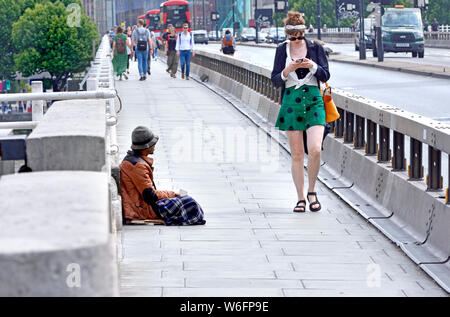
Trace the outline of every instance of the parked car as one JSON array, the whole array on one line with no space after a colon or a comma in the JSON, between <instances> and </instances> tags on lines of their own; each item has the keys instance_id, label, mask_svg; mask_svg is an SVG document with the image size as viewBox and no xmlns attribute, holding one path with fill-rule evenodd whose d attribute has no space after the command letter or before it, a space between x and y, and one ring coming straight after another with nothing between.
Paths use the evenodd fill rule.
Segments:
<instances>
[{"instance_id":1,"label":"parked car","mask_svg":"<svg viewBox=\"0 0 450 317\"><path fill-rule=\"evenodd\" d=\"M209 41L208 35L206 30L194 30L196 31L192 31L192 33L194 37L194 43L199 43L208 44L208 39Z\"/></svg>"},{"instance_id":2,"label":"parked car","mask_svg":"<svg viewBox=\"0 0 450 317\"><path fill-rule=\"evenodd\" d=\"M286 36L284 28L279 27L278 29L278 35L277 33L277 28L271 28L268 34L267 38L267 42L270 43L276 43L276 44L284 42L286 40Z\"/></svg>"},{"instance_id":3,"label":"parked car","mask_svg":"<svg viewBox=\"0 0 450 317\"><path fill-rule=\"evenodd\" d=\"M259 33L259 37L264 39L264 42L267 42L267 38L270 31L270 28L262 28Z\"/></svg>"},{"instance_id":4,"label":"parked car","mask_svg":"<svg viewBox=\"0 0 450 317\"><path fill-rule=\"evenodd\" d=\"M209 34L209 41L220 41L221 37L221 31L217 32L214 30L215 31L210 31Z\"/></svg>"},{"instance_id":5,"label":"parked car","mask_svg":"<svg viewBox=\"0 0 450 317\"><path fill-rule=\"evenodd\" d=\"M259 33L258 31L258 43L266 43L267 39L266 41L267 33L264 33L260 31ZM255 40L256 42L256 39Z\"/></svg>"},{"instance_id":6,"label":"parked car","mask_svg":"<svg viewBox=\"0 0 450 317\"><path fill-rule=\"evenodd\" d=\"M364 21L364 38L365 44L367 49L372 49L372 35L373 26L375 22L375 18L365 18ZM355 51L359 51L360 41L360 24L358 19L355 24L355 31L357 32L355 40Z\"/></svg>"},{"instance_id":7,"label":"parked car","mask_svg":"<svg viewBox=\"0 0 450 317\"><path fill-rule=\"evenodd\" d=\"M252 28L243 28L241 33L240 35L240 39L242 42L255 41L256 39L256 29Z\"/></svg>"}]
</instances>

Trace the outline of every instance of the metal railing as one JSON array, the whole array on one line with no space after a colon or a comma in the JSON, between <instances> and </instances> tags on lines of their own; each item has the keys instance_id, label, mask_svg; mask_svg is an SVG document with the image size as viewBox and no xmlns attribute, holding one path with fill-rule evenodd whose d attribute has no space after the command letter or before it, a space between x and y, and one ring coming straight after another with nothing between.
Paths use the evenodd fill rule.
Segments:
<instances>
[{"instance_id":1,"label":"metal railing","mask_svg":"<svg viewBox=\"0 0 450 317\"><path fill-rule=\"evenodd\" d=\"M0 130L32 130L36 128L44 116L44 101L50 100L55 101L70 100L102 99L106 100L106 122L108 129L110 145L111 151L108 153L113 156L118 154L118 147L115 126L118 120L117 115L118 111L116 109L114 100L118 96L115 87L111 57L111 50L109 40L106 35L101 43L94 61L91 62L91 66L82 85L86 82L88 91L64 92L57 92L43 93L43 83L39 81L32 82L32 93L21 93L0 95L0 102L28 101L32 101L32 121L16 122L0 122Z\"/></svg>"},{"instance_id":2,"label":"metal railing","mask_svg":"<svg viewBox=\"0 0 450 317\"><path fill-rule=\"evenodd\" d=\"M409 181L426 181L428 191L443 191L444 177L442 173L442 154L450 155L450 126L397 108L389 105L368 101L361 97L338 90L333 90L334 100L342 117L332 124L335 138L343 138L345 143L353 143L354 149L365 149L366 155L376 155L379 163L391 162L393 171L408 171ZM280 104L281 96L281 88L275 88L271 81L271 70L251 64L230 57L207 52L198 52L192 62L219 73L232 79L254 90L275 102ZM428 176L424 176L423 157L423 144L428 145ZM409 165L407 165L405 141L405 136L410 137L409 156ZM450 156L449 158L449 173L446 177L447 185L450 179ZM446 202L450 203L448 187L446 193ZM391 134L393 134L393 141L391 146Z\"/></svg>"}]
</instances>

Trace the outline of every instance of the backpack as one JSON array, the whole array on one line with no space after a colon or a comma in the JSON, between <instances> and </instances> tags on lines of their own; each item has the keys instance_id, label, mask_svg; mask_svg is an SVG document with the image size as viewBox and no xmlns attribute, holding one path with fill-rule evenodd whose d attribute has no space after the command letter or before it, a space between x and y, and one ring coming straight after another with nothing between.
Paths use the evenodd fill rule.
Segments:
<instances>
[{"instance_id":1,"label":"backpack","mask_svg":"<svg viewBox=\"0 0 450 317\"><path fill-rule=\"evenodd\" d=\"M223 41L223 45L226 46L233 46L233 36L232 38L231 34L228 34L224 36Z\"/></svg>"},{"instance_id":2,"label":"backpack","mask_svg":"<svg viewBox=\"0 0 450 317\"><path fill-rule=\"evenodd\" d=\"M143 33L142 31L141 33L139 29L136 30L138 39L137 44L137 50L140 51L145 51L147 50L148 38L147 30L143 29Z\"/></svg>"},{"instance_id":3,"label":"backpack","mask_svg":"<svg viewBox=\"0 0 450 317\"><path fill-rule=\"evenodd\" d=\"M116 41L116 45L117 53L120 54L125 54L126 52L126 40L121 36L119 37L118 37Z\"/></svg>"}]
</instances>

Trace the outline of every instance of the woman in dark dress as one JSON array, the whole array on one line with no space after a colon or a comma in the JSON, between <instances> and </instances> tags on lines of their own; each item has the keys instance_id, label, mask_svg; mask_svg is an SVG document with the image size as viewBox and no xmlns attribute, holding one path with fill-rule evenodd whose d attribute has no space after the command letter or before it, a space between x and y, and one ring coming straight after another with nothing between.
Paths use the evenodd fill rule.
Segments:
<instances>
[{"instance_id":1,"label":"woman in dark dress","mask_svg":"<svg viewBox=\"0 0 450 317\"><path fill-rule=\"evenodd\" d=\"M327 59L323 47L318 43L312 42L305 38L306 25L301 13L295 12L289 12L284 22L288 40L277 48L272 75L272 81L276 87L282 87L282 103L276 124L277 128L286 132L290 145L292 161L292 175L297 190L298 200L293 212L306 212L306 203L304 189L304 153L303 134L307 133L308 165L308 191L306 199L310 203L309 207L310 211L317 212L322 208L315 191L315 186L319 170L322 144L326 122L324 105L319 87L319 81L326 82L330 77Z\"/></svg>"}]
</instances>

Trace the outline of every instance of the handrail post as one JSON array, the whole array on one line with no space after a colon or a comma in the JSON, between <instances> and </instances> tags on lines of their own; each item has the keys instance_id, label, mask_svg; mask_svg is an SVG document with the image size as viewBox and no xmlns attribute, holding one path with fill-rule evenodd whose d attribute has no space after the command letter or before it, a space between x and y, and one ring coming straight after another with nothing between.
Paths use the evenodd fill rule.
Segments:
<instances>
[{"instance_id":1,"label":"handrail post","mask_svg":"<svg viewBox=\"0 0 450 317\"><path fill-rule=\"evenodd\" d=\"M393 149L393 154L392 165L393 171L405 171L406 169L405 148L405 136L402 134L398 132L394 131L394 135L393 142L394 140Z\"/></svg>"},{"instance_id":2,"label":"handrail post","mask_svg":"<svg viewBox=\"0 0 450 317\"><path fill-rule=\"evenodd\" d=\"M365 144L365 118L360 116L356 115L356 122L354 146L355 149L360 149L364 148Z\"/></svg>"},{"instance_id":3,"label":"handrail post","mask_svg":"<svg viewBox=\"0 0 450 317\"><path fill-rule=\"evenodd\" d=\"M443 180L441 172L441 151L436 149L432 146L428 146L428 165L427 188L428 191L438 191L442 190L443 186Z\"/></svg>"},{"instance_id":4,"label":"handrail post","mask_svg":"<svg viewBox=\"0 0 450 317\"><path fill-rule=\"evenodd\" d=\"M378 159L379 163L389 162L391 160L390 141L390 129L386 127L380 125L379 128L379 142Z\"/></svg>"},{"instance_id":5,"label":"handrail post","mask_svg":"<svg viewBox=\"0 0 450 317\"><path fill-rule=\"evenodd\" d=\"M32 101L32 121L40 121L43 119L44 115L44 101L42 100L36 100ZM32 84L32 93L43 93L43 82L41 81L33 81Z\"/></svg>"},{"instance_id":6,"label":"handrail post","mask_svg":"<svg viewBox=\"0 0 450 317\"><path fill-rule=\"evenodd\" d=\"M423 157L422 155L423 147L422 142L419 141L413 138L410 138L410 164L408 167L408 172L409 180L423 180L424 174L424 167L422 161Z\"/></svg>"}]
</instances>

